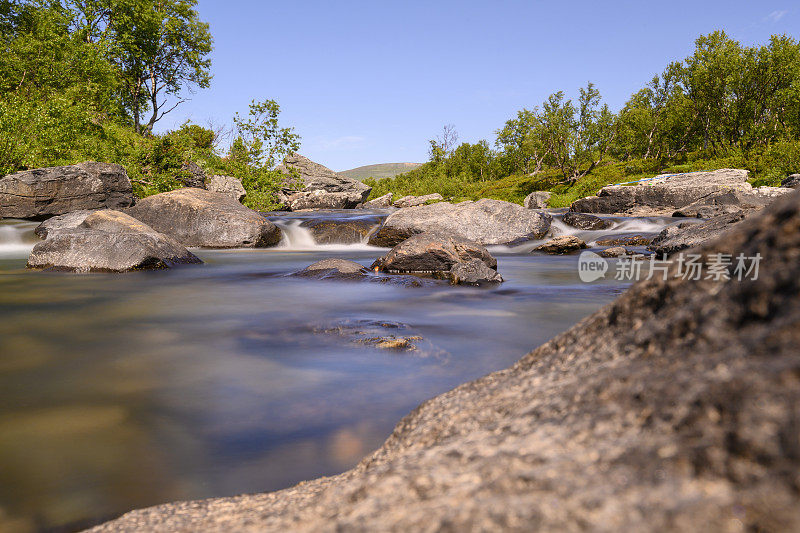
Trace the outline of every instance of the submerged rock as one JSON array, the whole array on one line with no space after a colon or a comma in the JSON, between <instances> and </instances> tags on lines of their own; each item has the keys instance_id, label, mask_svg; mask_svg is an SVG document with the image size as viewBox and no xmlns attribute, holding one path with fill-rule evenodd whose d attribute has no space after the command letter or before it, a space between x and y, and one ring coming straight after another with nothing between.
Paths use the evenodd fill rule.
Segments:
<instances>
[{"instance_id":1,"label":"submerged rock","mask_svg":"<svg viewBox=\"0 0 800 533\"><path fill-rule=\"evenodd\" d=\"M369 276L369 272L362 264L347 260L333 258L318 261L310 265L304 269L293 274L293 276L320 279L344 279L349 280L358 279L362 279Z\"/></svg>"},{"instance_id":2,"label":"submerged rock","mask_svg":"<svg viewBox=\"0 0 800 533\"><path fill-rule=\"evenodd\" d=\"M705 172L695 172L662 177L625 186L617 185L603 187L596 195L577 200L570 207L571 211L587 213L623 214L637 216L652 216L667 215L710 194L733 189L753 189L747 182L748 170L728 169Z\"/></svg>"},{"instance_id":3,"label":"submerged rock","mask_svg":"<svg viewBox=\"0 0 800 533\"><path fill-rule=\"evenodd\" d=\"M548 202L553 193L546 191L534 191L527 196L524 200L523 204L525 208L532 209L544 209L548 207Z\"/></svg>"},{"instance_id":4,"label":"submerged rock","mask_svg":"<svg viewBox=\"0 0 800 533\"><path fill-rule=\"evenodd\" d=\"M525 208L517 204L497 200L483 199L476 202L466 202L455 204L444 202L401 209L389 215L380 229L371 236L369 243L376 246L388 247L396 245L414 235L431 231L452 234L484 245L495 244L504 244L540 238L549 230L552 218L545 213Z\"/></svg>"},{"instance_id":5,"label":"submerged rock","mask_svg":"<svg viewBox=\"0 0 800 533\"><path fill-rule=\"evenodd\" d=\"M587 247L586 243L577 237L573 236L558 236L543 244L534 248L534 251L542 252L555 255L571 253Z\"/></svg>"},{"instance_id":6,"label":"submerged rock","mask_svg":"<svg viewBox=\"0 0 800 533\"><path fill-rule=\"evenodd\" d=\"M148 531L306 531L329 530L573 531L596 529L627 531L796 531L800 526L798 406L800 402L800 233L800 191L753 215L720 239L696 250L706 256L735 250L749 257L761 254L761 275L755 280L681 280L674 264L666 282L659 277L637 283L617 300L522 358L513 367L485 376L425 402L400 422L383 446L347 473L306 482L279 492L162 505L135 511L93 530L97 532Z\"/></svg>"},{"instance_id":7,"label":"submerged rock","mask_svg":"<svg viewBox=\"0 0 800 533\"><path fill-rule=\"evenodd\" d=\"M682 223L676 226L668 226L656 237L647 248L658 255L668 255L697 246L717 238L753 213L753 211L740 211L718 216L699 224Z\"/></svg>"},{"instance_id":8,"label":"submerged rock","mask_svg":"<svg viewBox=\"0 0 800 533\"><path fill-rule=\"evenodd\" d=\"M579 229L588 230L599 230L609 228L613 226L613 222L601 218L593 215L582 213L572 212L568 212L563 215L562 220L565 224Z\"/></svg>"},{"instance_id":9,"label":"submerged rock","mask_svg":"<svg viewBox=\"0 0 800 533\"><path fill-rule=\"evenodd\" d=\"M235 200L240 202L246 196L246 192L240 180L231 176L224 176L214 175L206 180L206 189L212 192L228 195Z\"/></svg>"},{"instance_id":10,"label":"submerged rock","mask_svg":"<svg viewBox=\"0 0 800 533\"><path fill-rule=\"evenodd\" d=\"M210 248L265 247L276 245L281 239L281 230L256 212L244 206L229 196L196 188L184 188L147 197L141 200L126 212L158 231L168 235L184 245Z\"/></svg>"},{"instance_id":11,"label":"submerged rock","mask_svg":"<svg viewBox=\"0 0 800 533\"><path fill-rule=\"evenodd\" d=\"M419 196L406 196L394 202L392 206L399 208L405 208L423 205L433 202L442 201L443 199L442 195L438 193Z\"/></svg>"},{"instance_id":12,"label":"submerged rock","mask_svg":"<svg viewBox=\"0 0 800 533\"><path fill-rule=\"evenodd\" d=\"M131 206L134 202L131 183L124 168L120 165L92 162L87 162L74 165L44 168L20 172L0 178L0 218L39 219L82 210L115 209Z\"/></svg>"},{"instance_id":13,"label":"submerged rock","mask_svg":"<svg viewBox=\"0 0 800 533\"><path fill-rule=\"evenodd\" d=\"M354 208L366 201L372 189L361 182L341 175L299 154L294 153L287 156L282 165L277 168L284 173L290 181L298 179L300 184L295 188L289 187L282 190L278 198L285 206L287 210L293 211L309 209L345 209Z\"/></svg>"},{"instance_id":14,"label":"submerged rock","mask_svg":"<svg viewBox=\"0 0 800 533\"><path fill-rule=\"evenodd\" d=\"M478 285L502 283L504 281L495 268L490 268L483 260L477 259L470 259L470 260L454 264L445 276L450 279L453 284L460 285Z\"/></svg>"},{"instance_id":15,"label":"submerged rock","mask_svg":"<svg viewBox=\"0 0 800 533\"><path fill-rule=\"evenodd\" d=\"M791 188L761 187L756 189L735 189L713 193L674 212L672 216L679 217L711 218L724 214L734 213L741 210L752 209L761 209L778 198L793 191Z\"/></svg>"},{"instance_id":16,"label":"submerged rock","mask_svg":"<svg viewBox=\"0 0 800 533\"><path fill-rule=\"evenodd\" d=\"M393 200L393 195L391 192L384 195L364 203L362 208L369 209L384 208L388 208L392 206Z\"/></svg>"},{"instance_id":17,"label":"submerged rock","mask_svg":"<svg viewBox=\"0 0 800 533\"><path fill-rule=\"evenodd\" d=\"M46 240L34 246L27 264L28 268L42 269L47 268L80 272L121 272L146 269L162 269L181 264L203 263L202 261L177 242L124 213L111 210L99 210L88 214L81 223L74 227L48 231Z\"/></svg>"},{"instance_id":18,"label":"submerged rock","mask_svg":"<svg viewBox=\"0 0 800 533\"><path fill-rule=\"evenodd\" d=\"M606 258L614 258L633 254L625 248L620 246L621 247L613 247L605 249L599 252L599 255Z\"/></svg>"}]
</instances>

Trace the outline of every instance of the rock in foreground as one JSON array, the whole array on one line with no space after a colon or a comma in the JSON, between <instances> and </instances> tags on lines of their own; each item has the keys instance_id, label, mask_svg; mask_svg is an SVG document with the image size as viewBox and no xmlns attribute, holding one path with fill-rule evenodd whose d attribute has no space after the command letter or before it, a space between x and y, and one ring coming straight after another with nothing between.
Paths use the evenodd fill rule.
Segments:
<instances>
[{"instance_id":1,"label":"rock in foreground","mask_svg":"<svg viewBox=\"0 0 800 533\"><path fill-rule=\"evenodd\" d=\"M427 274L448 272L455 264L477 259L485 263L487 267L496 270L497 260L481 245L458 236L434 232L430 232L413 236L395 247L385 255L374 262L372 268L383 272L402 273L420 273Z\"/></svg>"},{"instance_id":2,"label":"rock in foreground","mask_svg":"<svg viewBox=\"0 0 800 533\"><path fill-rule=\"evenodd\" d=\"M280 201L284 204L287 210L294 211L309 209L347 209L354 208L366 201L372 189L361 182L341 175L299 154L294 153L287 156L279 169L285 174L290 181L296 178L300 180L298 189L289 188L283 189L279 197Z\"/></svg>"},{"instance_id":3,"label":"rock in foreground","mask_svg":"<svg viewBox=\"0 0 800 533\"><path fill-rule=\"evenodd\" d=\"M256 247L269 247L277 244L281 238L280 229L256 212L244 206L229 196L195 188L184 188L144 198L126 212L156 230L173 238L185 246L217 248Z\"/></svg>"},{"instance_id":4,"label":"rock in foreground","mask_svg":"<svg viewBox=\"0 0 800 533\"><path fill-rule=\"evenodd\" d=\"M46 240L34 246L28 261L28 268L42 269L47 268L79 272L122 272L135 270L168 268L181 264L203 263L202 261L177 242L124 213L111 210L99 210L87 215L78 226L48 232Z\"/></svg>"},{"instance_id":5,"label":"rock in foreground","mask_svg":"<svg viewBox=\"0 0 800 533\"><path fill-rule=\"evenodd\" d=\"M586 243L577 237L573 236L559 236L535 248L534 251L542 252L555 255L566 254L581 250L587 247Z\"/></svg>"},{"instance_id":6,"label":"rock in foreground","mask_svg":"<svg viewBox=\"0 0 800 533\"><path fill-rule=\"evenodd\" d=\"M748 256L763 255L758 280L685 281L673 276L640 282L611 304L527 355L512 367L464 385L428 401L403 419L383 446L351 471L273 493L170 504L136 511L94 530L100 532L141 531L438 531L568 531L587 530L642 531L797 531L800 527L800 413L800 261L800 192L769 206L699 252L705 254L739 252Z\"/></svg>"},{"instance_id":7,"label":"rock in foreground","mask_svg":"<svg viewBox=\"0 0 800 533\"><path fill-rule=\"evenodd\" d=\"M675 226L668 226L649 244L648 248L659 256L673 254L702 244L717 238L747 217L753 211L740 211L718 216L702 223L682 223Z\"/></svg>"},{"instance_id":8,"label":"rock in foreground","mask_svg":"<svg viewBox=\"0 0 800 533\"><path fill-rule=\"evenodd\" d=\"M391 214L385 221L383 225L370 239L369 243L376 246L391 247L414 235L431 231L453 234L484 245L503 244L541 238L549 230L552 218L548 215L516 204L497 200L483 199L476 202L466 202L455 204L444 202L402 209Z\"/></svg>"},{"instance_id":9,"label":"rock in foreground","mask_svg":"<svg viewBox=\"0 0 800 533\"><path fill-rule=\"evenodd\" d=\"M131 183L124 168L120 165L92 162L86 162L75 165L37 169L11 174L0 179L0 218L40 219L81 210L114 209L128 207L134 203Z\"/></svg>"}]
</instances>

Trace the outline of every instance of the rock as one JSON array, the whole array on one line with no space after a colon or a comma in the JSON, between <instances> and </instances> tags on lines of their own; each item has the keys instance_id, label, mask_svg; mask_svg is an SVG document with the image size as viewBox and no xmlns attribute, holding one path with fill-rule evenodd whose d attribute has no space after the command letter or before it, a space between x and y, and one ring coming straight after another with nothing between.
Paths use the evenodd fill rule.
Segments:
<instances>
[{"instance_id":1,"label":"rock","mask_svg":"<svg viewBox=\"0 0 800 533\"><path fill-rule=\"evenodd\" d=\"M386 208L392 207L393 197L393 193L387 193L387 194L366 202L363 204L363 208L367 209L371 209Z\"/></svg>"},{"instance_id":2,"label":"rock","mask_svg":"<svg viewBox=\"0 0 800 533\"><path fill-rule=\"evenodd\" d=\"M606 249L599 252L599 255L606 258L614 258L629 255L633 255L631 251L630 253L626 248L622 247L612 247Z\"/></svg>"},{"instance_id":3,"label":"rock","mask_svg":"<svg viewBox=\"0 0 800 533\"><path fill-rule=\"evenodd\" d=\"M48 219L35 228L34 233L42 239L46 239L50 235L62 231L74 229L81 225L88 216L97 211L91 210L82 210L70 213L53 217Z\"/></svg>"},{"instance_id":4,"label":"rock","mask_svg":"<svg viewBox=\"0 0 800 533\"><path fill-rule=\"evenodd\" d=\"M599 239L595 242L599 246L646 246L650 244L653 239L640 235L618 235Z\"/></svg>"},{"instance_id":5,"label":"rock","mask_svg":"<svg viewBox=\"0 0 800 533\"><path fill-rule=\"evenodd\" d=\"M316 243L321 244L348 244L361 243L365 241L370 233L380 224L380 218L358 218L356 219L322 219L308 220L301 223L300 226L309 229L313 236Z\"/></svg>"},{"instance_id":6,"label":"rock","mask_svg":"<svg viewBox=\"0 0 800 533\"><path fill-rule=\"evenodd\" d=\"M114 209L127 207L134 203L131 183L124 168L120 165L92 162L86 162L75 165L45 168L20 172L0 178L0 218L40 219L81 210Z\"/></svg>"},{"instance_id":7,"label":"rock","mask_svg":"<svg viewBox=\"0 0 800 533\"><path fill-rule=\"evenodd\" d=\"M762 187L755 189L734 189L712 193L674 212L672 216L679 217L711 218L719 215L732 213L745 209L761 209L779 197L792 192L791 188Z\"/></svg>"},{"instance_id":8,"label":"rock","mask_svg":"<svg viewBox=\"0 0 800 533\"><path fill-rule=\"evenodd\" d=\"M525 208L532 209L543 209L547 208L549 199L552 195L552 193L547 191L534 191L527 196L524 200L523 204Z\"/></svg>"},{"instance_id":9,"label":"rock","mask_svg":"<svg viewBox=\"0 0 800 533\"><path fill-rule=\"evenodd\" d=\"M206 180L206 189L212 192L224 194L229 196L239 202L246 196L246 192L240 180L234 177L228 176L222 176L214 175Z\"/></svg>"},{"instance_id":10,"label":"rock","mask_svg":"<svg viewBox=\"0 0 800 533\"><path fill-rule=\"evenodd\" d=\"M427 274L446 273L450 271L454 265L476 259L484 263L487 267L496 271L497 267L497 260L481 245L455 235L438 232L430 232L412 236L396 246L384 256L378 259L371 266L377 271L396 273L422 273Z\"/></svg>"},{"instance_id":11,"label":"rock","mask_svg":"<svg viewBox=\"0 0 800 533\"><path fill-rule=\"evenodd\" d=\"M347 341L351 344L372 347L379 349L411 353L416 357L431 357L446 360L449 354L436 347L412 330L409 325L397 322L383 321L364 319L344 319L325 326L314 328L314 332L340 338Z\"/></svg>"},{"instance_id":12,"label":"rock","mask_svg":"<svg viewBox=\"0 0 800 533\"><path fill-rule=\"evenodd\" d=\"M207 177L205 172L200 166L193 162L184 162L181 167L181 172L177 177L178 181L182 182L187 187L201 188L202 189L206 188L206 183Z\"/></svg>"},{"instance_id":13,"label":"rock","mask_svg":"<svg viewBox=\"0 0 800 533\"><path fill-rule=\"evenodd\" d=\"M560 254L567 254L587 247L586 243L582 240L574 236L558 236L543 244L533 249L537 251L555 255Z\"/></svg>"},{"instance_id":14,"label":"rock","mask_svg":"<svg viewBox=\"0 0 800 533\"><path fill-rule=\"evenodd\" d=\"M466 202L455 204L444 202L401 209L389 215L380 229L371 236L369 243L376 246L388 247L396 245L413 235L430 231L450 233L484 245L499 244L506 244L541 238L549 230L552 219L548 214L539 211L527 209L517 204L497 200L483 199L476 202Z\"/></svg>"},{"instance_id":15,"label":"rock","mask_svg":"<svg viewBox=\"0 0 800 533\"><path fill-rule=\"evenodd\" d=\"M676 226L668 226L656 237L647 248L659 256L668 255L700 245L706 242L717 238L732 227L751 215L754 211L740 211L718 216L698 224L683 223Z\"/></svg>"},{"instance_id":16,"label":"rock","mask_svg":"<svg viewBox=\"0 0 800 533\"><path fill-rule=\"evenodd\" d=\"M249 209L227 195L194 188L184 188L147 197L141 200L126 212L158 231L170 236L185 246L192 246L216 248L255 247L266 247L276 245L281 240L281 232L277 227L255 211Z\"/></svg>"},{"instance_id":17,"label":"rock","mask_svg":"<svg viewBox=\"0 0 800 533\"><path fill-rule=\"evenodd\" d=\"M296 175L300 181L299 186L285 188L279 196L279 200L290 210L313 209L344 209L353 208L366 201L372 189L361 182L341 175L299 154L294 153L287 156L284 160L284 164L278 167L291 181Z\"/></svg>"},{"instance_id":18,"label":"rock","mask_svg":"<svg viewBox=\"0 0 800 533\"><path fill-rule=\"evenodd\" d=\"M708 172L694 172L655 179L628 186L607 186L602 188L597 195L577 200L571 206L569 210L584 213L602 213L638 216L665 216L712 193L734 189L753 189L747 182L748 170L722 169Z\"/></svg>"},{"instance_id":19,"label":"rock","mask_svg":"<svg viewBox=\"0 0 800 533\"><path fill-rule=\"evenodd\" d=\"M35 245L28 260L28 268L49 268L79 272L121 272L146 269L161 269L183 264L202 263L202 261L177 242L124 213L112 210L100 210L89 213L80 224L74 227L49 228L44 241Z\"/></svg>"},{"instance_id":20,"label":"rock","mask_svg":"<svg viewBox=\"0 0 800 533\"><path fill-rule=\"evenodd\" d=\"M443 199L442 195L438 193L420 196L406 196L394 202L393 206L397 208L405 208L429 204L427 203L431 202L442 201Z\"/></svg>"},{"instance_id":21,"label":"rock","mask_svg":"<svg viewBox=\"0 0 800 533\"><path fill-rule=\"evenodd\" d=\"M574 212L568 212L563 215L562 220L565 224L579 229L588 230L599 230L609 228L613 226L612 222L593 215Z\"/></svg>"},{"instance_id":22,"label":"rock","mask_svg":"<svg viewBox=\"0 0 800 533\"><path fill-rule=\"evenodd\" d=\"M798 406L800 402L800 235L800 191L759 211L723 237L698 250L705 255L735 251L749 257L762 255L758 280L681 280L674 264L666 282L659 276L637 283L615 301L530 353L513 366L461 386L422 404L399 422L385 444L348 473L312 480L278 492L162 505L135 511L95 529L95 533L139 531L421 531L579 531L591 529L622 531L797 531L800 527Z\"/></svg>"},{"instance_id":23,"label":"rock","mask_svg":"<svg viewBox=\"0 0 800 533\"><path fill-rule=\"evenodd\" d=\"M361 264L347 260L333 258L318 261L300 271L293 274L293 276L320 279L344 279L348 280L357 279L361 279L369 275L369 271Z\"/></svg>"},{"instance_id":24,"label":"rock","mask_svg":"<svg viewBox=\"0 0 800 533\"><path fill-rule=\"evenodd\" d=\"M800 174L791 174L781 182L781 187L784 188L792 188L792 189L800 187Z\"/></svg>"},{"instance_id":25,"label":"rock","mask_svg":"<svg viewBox=\"0 0 800 533\"><path fill-rule=\"evenodd\" d=\"M453 284L477 285L501 283L504 281L495 268L490 268L482 259L471 259L467 261L455 263L447 274L447 276Z\"/></svg>"}]
</instances>

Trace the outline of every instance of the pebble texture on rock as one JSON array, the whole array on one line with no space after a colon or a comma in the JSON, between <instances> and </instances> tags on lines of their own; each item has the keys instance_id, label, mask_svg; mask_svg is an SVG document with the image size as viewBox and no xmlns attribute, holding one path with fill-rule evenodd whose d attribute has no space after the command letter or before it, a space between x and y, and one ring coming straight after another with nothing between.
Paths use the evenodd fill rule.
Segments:
<instances>
[{"instance_id":1,"label":"pebble texture on rock","mask_svg":"<svg viewBox=\"0 0 800 533\"><path fill-rule=\"evenodd\" d=\"M0 178L0 218L44 218L81 210L116 209L131 206L134 202L131 183L124 168L120 165L92 162L86 162L75 165L45 168L20 172Z\"/></svg>"},{"instance_id":2,"label":"pebble texture on rock","mask_svg":"<svg viewBox=\"0 0 800 533\"><path fill-rule=\"evenodd\" d=\"M526 531L800 531L800 260L800 191L752 216L720 239L697 250L702 254L739 252L748 256L763 255L758 280L687 281L674 277L639 282L617 300L529 354L512 367L461 386L422 404L402 420L382 447L350 472L310 481L279 492L163 505L137 511L94 529L98 532L147 531Z\"/></svg>"}]
</instances>

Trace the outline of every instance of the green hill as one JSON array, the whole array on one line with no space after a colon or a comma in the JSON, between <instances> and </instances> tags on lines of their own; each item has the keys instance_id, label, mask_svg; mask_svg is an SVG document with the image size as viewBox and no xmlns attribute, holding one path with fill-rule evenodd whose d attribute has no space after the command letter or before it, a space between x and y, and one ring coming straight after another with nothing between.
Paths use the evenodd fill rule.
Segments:
<instances>
[{"instance_id":1,"label":"green hill","mask_svg":"<svg viewBox=\"0 0 800 533\"><path fill-rule=\"evenodd\" d=\"M419 163L386 163L382 164L376 164L363 166L348 170L337 172L340 174L353 179L362 180L371 177L378 179L389 177L393 177L398 174L410 171L422 165Z\"/></svg>"}]
</instances>

